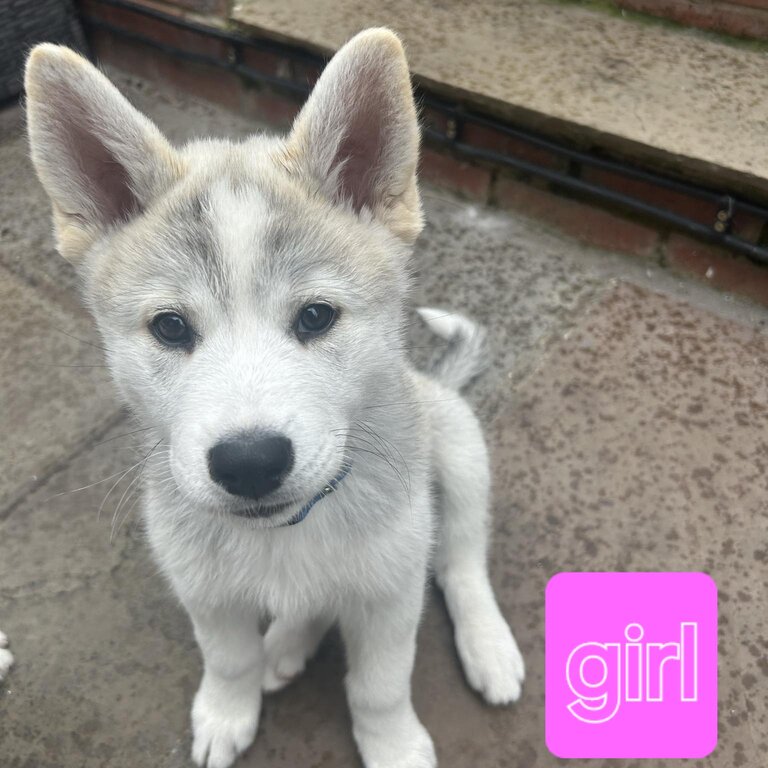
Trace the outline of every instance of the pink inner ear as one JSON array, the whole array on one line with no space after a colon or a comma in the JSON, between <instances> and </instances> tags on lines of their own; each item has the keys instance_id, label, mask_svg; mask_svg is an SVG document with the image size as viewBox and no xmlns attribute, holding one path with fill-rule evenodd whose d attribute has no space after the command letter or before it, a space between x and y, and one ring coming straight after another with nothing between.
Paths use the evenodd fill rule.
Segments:
<instances>
[{"instance_id":1,"label":"pink inner ear","mask_svg":"<svg viewBox=\"0 0 768 768\"><path fill-rule=\"evenodd\" d=\"M370 92L353 92L350 96L354 103L348 105L348 120L345 133L331 167L340 168L338 179L338 193L340 198L350 202L357 213L364 207L373 207L377 201L377 184L381 181L380 177L383 164L386 138L384 123L386 108L383 100L374 87Z\"/></svg>"},{"instance_id":2,"label":"pink inner ear","mask_svg":"<svg viewBox=\"0 0 768 768\"><path fill-rule=\"evenodd\" d=\"M67 143L76 161L84 185L84 193L93 205L102 221L109 224L128 219L140 210L139 202L131 189L128 172L104 143L95 134L73 121L67 127Z\"/></svg>"}]
</instances>

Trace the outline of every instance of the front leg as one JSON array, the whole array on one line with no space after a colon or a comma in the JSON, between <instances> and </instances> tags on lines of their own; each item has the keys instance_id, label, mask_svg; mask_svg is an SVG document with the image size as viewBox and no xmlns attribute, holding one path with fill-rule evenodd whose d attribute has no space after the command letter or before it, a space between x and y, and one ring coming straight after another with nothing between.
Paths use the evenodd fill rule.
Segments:
<instances>
[{"instance_id":1,"label":"front leg","mask_svg":"<svg viewBox=\"0 0 768 768\"><path fill-rule=\"evenodd\" d=\"M366 768L434 768L437 763L432 740L413 709L411 698L411 677L415 655L416 637L422 607L425 578L420 573L406 590L396 596L374 603L355 601L342 612L341 629L346 648L349 670L345 682L355 738Z\"/></svg>"},{"instance_id":2,"label":"front leg","mask_svg":"<svg viewBox=\"0 0 768 768\"><path fill-rule=\"evenodd\" d=\"M228 768L253 741L257 730L261 703L261 685L264 663L263 640L260 634L257 617L253 614L235 609L188 609L194 626L196 638L202 653L204 664L203 677L192 707L193 746L192 756L195 763L206 768Z\"/></svg>"},{"instance_id":3,"label":"front leg","mask_svg":"<svg viewBox=\"0 0 768 768\"><path fill-rule=\"evenodd\" d=\"M265 660L265 668L262 683L262 692L269 693L281 690L303 671L307 663L315 654L325 634L333 623L333 619L329 614L318 617L297 619L276 618L269 627L264 638Z\"/></svg>"}]
</instances>

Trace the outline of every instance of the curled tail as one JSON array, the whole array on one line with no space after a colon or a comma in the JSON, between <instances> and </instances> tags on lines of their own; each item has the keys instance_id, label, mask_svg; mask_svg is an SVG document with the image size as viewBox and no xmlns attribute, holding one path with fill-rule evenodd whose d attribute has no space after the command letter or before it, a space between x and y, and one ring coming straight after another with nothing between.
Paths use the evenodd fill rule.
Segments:
<instances>
[{"instance_id":1,"label":"curled tail","mask_svg":"<svg viewBox=\"0 0 768 768\"><path fill-rule=\"evenodd\" d=\"M428 373L446 386L458 390L482 372L488 364L485 329L461 314L449 312L440 309L423 307L416 310L433 333L448 342L443 352L431 365Z\"/></svg>"}]
</instances>

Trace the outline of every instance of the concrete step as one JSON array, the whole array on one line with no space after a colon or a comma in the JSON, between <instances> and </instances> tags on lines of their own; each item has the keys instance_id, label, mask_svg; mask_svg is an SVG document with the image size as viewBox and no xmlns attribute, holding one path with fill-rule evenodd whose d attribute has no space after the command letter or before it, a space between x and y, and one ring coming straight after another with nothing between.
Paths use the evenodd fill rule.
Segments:
<instances>
[{"instance_id":1,"label":"concrete step","mask_svg":"<svg viewBox=\"0 0 768 768\"><path fill-rule=\"evenodd\" d=\"M395 0L382 4L343 0L236 0L229 18L251 34L267 35L330 54L361 28L384 25L394 28L404 40L415 79L446 96L467 101L513 123L574 140L583 145L599 147L639 163L670 169L684 176L768 196L768 152L765 145L768 120L768 55L764 49L727 44L710 35L606 14L573 3L520 0L434 3L429 0Z\"/></svg>"}]
</instances>

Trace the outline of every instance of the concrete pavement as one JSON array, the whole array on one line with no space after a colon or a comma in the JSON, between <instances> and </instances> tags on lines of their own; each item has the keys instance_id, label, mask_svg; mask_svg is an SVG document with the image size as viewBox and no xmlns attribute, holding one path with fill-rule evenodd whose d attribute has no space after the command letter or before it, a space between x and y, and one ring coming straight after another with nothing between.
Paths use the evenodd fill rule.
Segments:
<instances>
[{"instance_id":1,"label":"concrete pavement","mask_svg":"<svg viewBox=\"0 0 768 768\"><path fill-rule=\"evenodd\" d=\"M768 396L765 385L768 312L549 233L537 223L462 202L437 189L424 191L428 225L416 252L416 302L461 309L486 323L493 343L494 365L469 393L486 428L493 459L496 515L492 578L527 659L529 679L521 703L508 709L488 709L463 683L440 595L433 591L420 635L414 686L415 705L435 740L442 767L546 768L563 764L547 752L543 737L543 592L548 578L557 571L614 569L707 570L720 585L720 745L698 768L763 767L768 753L768 525L765 465L768 454ZM188 712L201 665L188 622L150 560L126 476L97 511L120 473L141 459L132 424L116 405L91 324L77 304L73 271L53 252L47 204L27 162L21 112L16 108L0 113L0 302L0 426L2 430L0 494L0 626L9 636L18 662L0 688L0 764L5 768L178 768L189 765ZM241 766L357 766L342 689L343 653L333 634L298 683L267 700L257 741ZM210 105L117 73L120 86L178 142L196 134L241 135L259 127ZM435 343L414 324L412 347L417 360L430 354ZM618 768L640 768L637 761L611 761Z\"/></svg>"}]
</instances>

